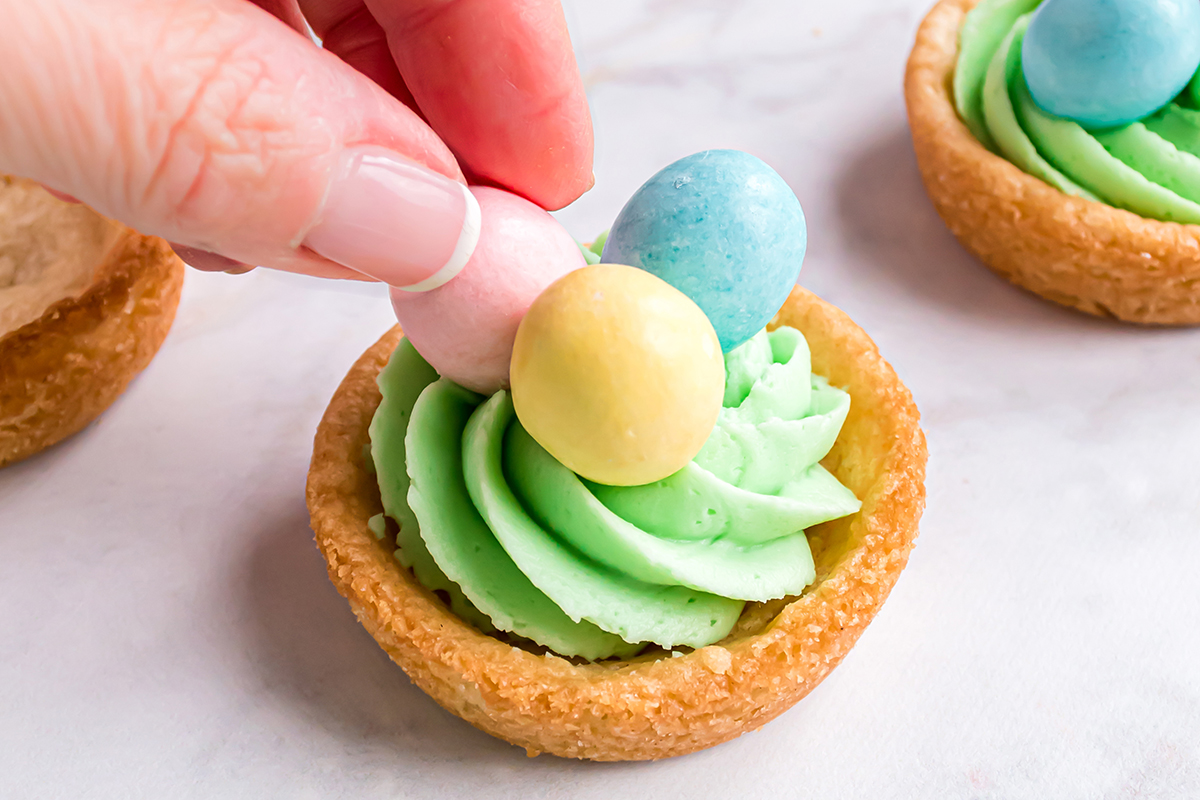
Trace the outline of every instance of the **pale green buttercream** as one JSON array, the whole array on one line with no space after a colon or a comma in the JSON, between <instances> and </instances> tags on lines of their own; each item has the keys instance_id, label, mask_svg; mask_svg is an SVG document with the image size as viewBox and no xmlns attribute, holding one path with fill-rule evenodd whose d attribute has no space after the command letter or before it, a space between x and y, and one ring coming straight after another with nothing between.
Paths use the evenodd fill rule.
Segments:
<instances>
[{"instance_id":1,"label":"pale green buttercream","mask_svg":"<svg viewBox=\"0 0 1200 800\"><path fill-rule=\"evenodd\" d=\"M849 409L849 396L812 374L807 345L797 330L783 328L759 335L726 356L728 378L723 411L708 443L695 461L671 479L644 487L608 487L585 483L541 448L516 420L509 397L503 391L486 400L436 376L404 340L378 379L384 397L371 428L373 452L386 512L400 523L397 555L428 588L447 591L453 610L485 629L490 623L563 653L592 659L632 654L645 642L698 647L720 640L732 629L746 600L766 600L799 594L816 576L804 528L857 511L859 500L817 463L831 448Z\"/></svg>"},{"instance_id":2,"label":"pale green buttercream","mask_svg":"<svg viewBox=\"0 0 1200 800\"><path fill-rule=\"evenodd\" d=\"M1200 202L1200 159L1188 152L1181 150L1168 140L1154 133L1145 125L1139 122L1115 130L1094 133L1095 137L1106 150L1146 179L1173 192L1181 197L1194 203Z\"/></svg>"},{"instance_id":3,"label":"pale green buttercream","mask_svg":"<svg viewBox=\"0 0 1200 800\"><path fill-rule=\"evenodd\" d=\"M592 491L613 512L646 530L662 537L695 540L727 539L743 546L757 545L857 511L860 502L818 463L830 450L849 410L849 396L811 373L809 350L802 334L788 327L761 333L726 355L727 389L719 421L705 446L690 465L664 480L643 486L622 488L591 485Z\"/></svg>"},{"instance_id":4,"label":"pale green buttercream","mask_svg":"<svg viewBox=\"0 0 1200 800\"><path fill-rule=\"evenodd\" d=\"M1200 85L1194 78L1179 100L1142 122L1107 131L1089 132L1075 122L1048 114L1036 105L1029 93L1021 67L1021 44L1032 12L1041 0L984 0L967 15L960 36L960 50L954 78L955 103L961 116L982 144L998 152L1020 168L1068 194L1101 201L1155 219L1200 224L1200 119L1185 104L1194 105Z\"/></svg>"},{"instance_id":5,"label":"pale green buttercream","mask_svg":"<svg viewBox=\"0 0 1200 800\"><path fill-rule=\"evenodd\" d=\"M419 523L420 536L441 568L497 627L537 641L564 655L577 655L592 659L631 654L639 648L592 624L571 617L535 587L498 540L473 503L464 476L464 435L469 422L481 398L442 378L423 391L414 408L407 438L408 453L407 468L412 481L408 500ZM388 472L405 465L388 464Z\"/></svg>"},{"instance_id":6,"label":"pale green buttercream","mask_svg":"<svg viewBox=\"0 0 1200 800\"><path fill-rule=\"evenodd\" d=\"M471 497L498 540L528 578L572 619L589 621L631 642L652 641L665 647L680 645L700 647L722 639L733 628L744 603L682 587L650 584L606 568L582 556L536 523L515 497L503 473L503 445L508 426L516 421L510 397L503 391L492 396L469 421L463 442L464 469Z\"/></svg>"},{"instance_id":7,"label":"pale green buttercream","mask_svg":"<svg viewBox=\"0 0 1200 800\"><path fill-rule=\"evenodd\" d=\"M784 536L757 547L742 547L728 540L706 541L683 541L651 535L609 510L576 476L537 444L518 422L509 428L505 450L506 471L521 501L541 525L598 562L647 583L684 586L729 598L763 601L798 593L814 579L815 572L810 551L804 536Z\"/></svg>"},{"instance_id":8,"label":"pale green buttercream","mask_svg":"<svg viewBox=\"0 0 1200 800\"><path fill-rule=\"evenodd\" d=\"M1013 87L1016 108L1025 128L1039 150L1058 168L1111 204L1151 218L1188 223L1200 223L1200 206L1165 187L1155 183L1107 151L1100 140L1073 121L1050 115L1037 106L1023 80ZM1157 137L1169 147L1174 147Z\"/></svg>"},{"instance_id":9,"label":"pale green buttercream","mask_svg":"<svg viewBox=\"0 0 1200 800\"><path fill-rule=\"evenodd\" d=\"M991 60L984 83L983 96L984 119L996 145L1003 156L1026 172L1035 176L1066 193L1092 200L1100 199L1056 169L1043 158L1020 124L1012 103L1010 89L1014 81L1023 79L1020 68L1021 39L1029 23L1029 15L1020 18L1006 36Z\"/></svg>"},{"instance_id":10,"label":"pale green buttercream","mask_svg":"<svg viewBox=\"0 0 1200 800\"><path fill-rule=\"evenodd\" d=\"M414 405L425 388L439 379L436 372L405 338L399 344L377 379L382 399L370 426L371 452L385 513L398 523L396 558L405 566L411 568L420 583L430 590L445 592L455 613L485 631L493 629L490 620L471 605L457 584L446 576L430 554L419 531L417 519L409 504L408 496L411 483L406 467L406 438Z\"/></svg>"},{"instance_id":11,"label":"pale green buttercream","mask_svg":"<svg viewBox=\"0 0 1200 800\"><path fill-rule=\"evenodd\" d=\"M993 139L995 131L985 118L983 93L985 80L993 57L1015 22L1038 6L1041 0L992 0L980 4L967 15L959 33L959 55L953 80L954 97L960 115L975 137L989 149L996 150L997 142Z\"/></svg>"},{"instance_id":12,"label":"pale green buttercream","mask_svg":"<svg viewBox=\"0 0 1200 800\"><path fill-rule=\"evenodd\" d=\"M1173 144L1179 149L1200 157L1200 111L1172 104L1144 121L1146 127Z\"/></svg>"}]
</instances>

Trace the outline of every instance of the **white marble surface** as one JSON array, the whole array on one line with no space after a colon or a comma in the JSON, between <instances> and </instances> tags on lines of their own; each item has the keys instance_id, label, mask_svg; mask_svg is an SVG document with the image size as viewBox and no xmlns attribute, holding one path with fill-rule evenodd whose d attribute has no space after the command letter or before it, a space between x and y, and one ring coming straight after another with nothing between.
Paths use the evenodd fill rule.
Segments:
<instances>
[{"instance_id":1,"label":"white marble surface","mask_svg":"<svg viewBox=\"0 0 1200 800\"><path fill-rule=\"evenodd\" d=\"M652 765L597 765L526 756L439 710L387 660L327 581L308 528L302 488L316 422L343 372L389 324L390 311L377 289L257 273L239 278L191 274L176 326L156 362L100 423L63 445L0 474L0 797L401 797L1119 798L1200 797L1200 331L1138 330L1085 318L1013 290L968 257L941 226L919 184L903 114L900 73L926 0L741 0L572 0L568 12L591 94L597 133L597 188L561 217L580 238L601 230L641 180L674 158L714 145L747 149L773 163L795 188L809 213L811 249L801 282L848 311L877 341L918 398L930 443L929 502L918 547L888 604L845 662L807 700L761 731L707 752Z\"/></svg>"}]
</instances>

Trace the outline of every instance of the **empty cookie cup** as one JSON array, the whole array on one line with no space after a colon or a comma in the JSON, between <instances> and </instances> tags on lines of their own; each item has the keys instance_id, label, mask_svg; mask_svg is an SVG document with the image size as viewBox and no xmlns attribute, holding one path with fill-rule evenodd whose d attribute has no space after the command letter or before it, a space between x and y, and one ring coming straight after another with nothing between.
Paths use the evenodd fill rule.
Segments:
<instances>
[{"instance_id":1,"label":"empty cookie cup","mask_svg":"<svg viewBox=\"0 0 1200 800\"><path fill-rule=\"evenodd\" d=\"M184 265L163 240L142 235L100 215L85 206L59 201L38 185L22 179L6 177L0 182L0 366L0 466L28 457L83 429L114 402L135 376L149 364L172 325L183 281Z\"/></svg>"}]
</instances>

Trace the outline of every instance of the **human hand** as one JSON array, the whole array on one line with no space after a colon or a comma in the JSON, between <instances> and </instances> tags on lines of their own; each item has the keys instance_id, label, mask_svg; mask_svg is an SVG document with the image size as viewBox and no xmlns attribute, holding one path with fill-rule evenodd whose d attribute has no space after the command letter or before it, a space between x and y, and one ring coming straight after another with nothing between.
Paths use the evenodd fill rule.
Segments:
<instances>
[{"instance_id":1,"label":"human hand","mask_svg":"<svg viewBox=\"0 0 1200 800\"><path fill-rule=\"evenodd\" d=\"M0 170L33 178L139 230L171 240L196 266L220 270L246 263L329 277L372 277L398 286L415 282L447 262L471 213L463 176L507 188L551 210L564 206L591 186L593 142L590 117L558 0L254 0L200 0L1 0ZM300 33L306 20L325 45L323 50Z\"/></svg>"}]
</instances>

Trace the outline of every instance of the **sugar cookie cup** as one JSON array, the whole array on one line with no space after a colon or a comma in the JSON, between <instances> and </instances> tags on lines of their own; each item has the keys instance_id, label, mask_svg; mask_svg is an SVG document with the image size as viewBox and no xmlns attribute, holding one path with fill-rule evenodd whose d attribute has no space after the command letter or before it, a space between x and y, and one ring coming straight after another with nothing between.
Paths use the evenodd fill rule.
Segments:
<instances>
[{"instance_id":1,"label":"sugar cookie cup","mask_svg":"<svg viewBox=\"0 0 1200 800\"><path fill-rule=\"evenodd\" d=\"M945 223L964 246L990 268L1013 283L1054 302L1092 314L1136 323L1170 325L1200 325L1200 226L1157 221L1101 203L1066 195L987 150L971 133L955 111L951 87L958 54L958 36L966 15L979 0L941 0L922 22L906 67L905 96L915 152L926 190Z\"/></svg>"},{"instance_id":2,"label":"sugar cookie cup","mask_svg":"<svg viewBox=\"0 0 1200 800\"><path fill-rule=\"evenodd\" d=\"M852 408L835 447L823 463L863 501L862 511L808 531L818 578L799 598L749 604L732 633L721 643L673 657L659 649L631 660L581 663L522 648L480 632L457 617L394 559L391 540L378 541L368 528L368 519L382 510L376 479L363 458L370 423L381 396L374 380L402 335L395 327L360 358L337 390L318 429L306 498L317 543L326 559L330 577L364 626L413 681L444 707L482 730L535 753L608 761L657 759L699 751L761 727L805 696L841 661L884 602L908 559L924 504L925 443L913 399L867 335L842 312L798 287L774 321L801 329L811 346L814 372L849 391Z\"/></svg>"},{"instance_id":3,"label":"sugar cookie cup","mask_svg":"<svg viewBox=\"0 0 1200 800\"><path fill-rule=\"evenodd\" d=\"M61 202L30 181L0 176L0 467L27 457L81 430L111 405L131 381L151 361L171 326L179 299L185 267L164 241L137 233L82 206Z\"/></svg>"}]
</instances>

